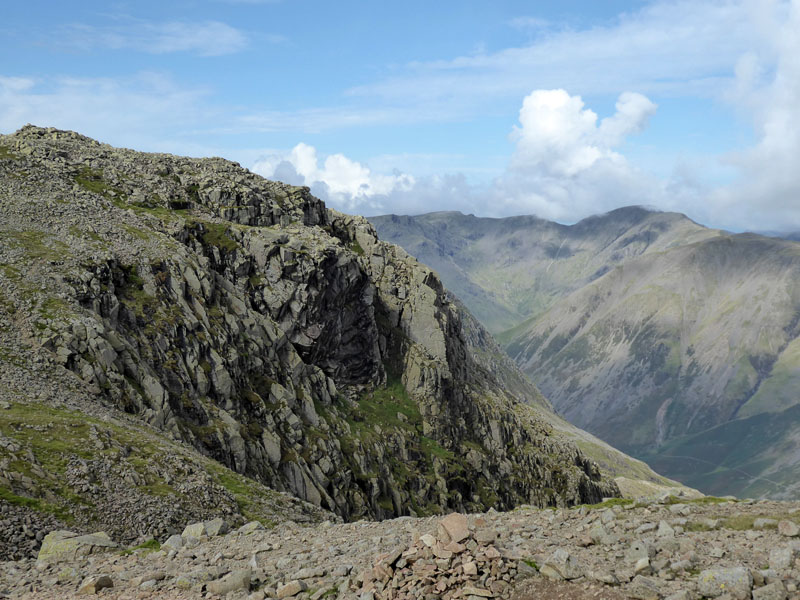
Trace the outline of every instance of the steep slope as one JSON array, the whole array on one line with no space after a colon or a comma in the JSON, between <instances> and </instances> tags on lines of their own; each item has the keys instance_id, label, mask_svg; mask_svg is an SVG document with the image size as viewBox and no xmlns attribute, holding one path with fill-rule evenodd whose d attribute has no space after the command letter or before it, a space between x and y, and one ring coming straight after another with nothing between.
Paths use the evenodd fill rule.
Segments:
<instances>
[{"instance_id":1,"label":"steep slope","mask_svg":"<svg viewBox=\"0 0 800 600\"><path fill-rule=\"evenodd\" d=\"M369 218L382 238L397 244L437 271L445 283L470 309L491 332L500 333L542 313L567 294L582 287L614 267L634 257L718 235L716 231L707 229L676 213L659 213L636 207L626 207L567 226L530 216L523 216L498 219L480 218L455 212L434 213L410 217L392 215Z\"/></svg>"},{"instance_id":2,"label":"steep slope","mask_svg":"<svg viewBox=\"0 0 800 600\"><path fill-rule=\"evenodd\" d=\"M586 427L610 443L646 459L664 474L718 493L784 494L788 484L797 494L796 479L797 424L792 408L800 402L796 392L800 383L800 359L797 336L800 331L800 244L744 234L728 235L630 261L568 297L533 322L519 329L508 351L550 397L559 411L575 425ZM764 413L781 413L784 420L782 427ZM708 474L716 470L713 484Z\"/></svg>"},{"instance_id":3,"label":"steep slope","mask_svg":"<svg viewBox=\"0 0 800 600\"><path fill-rule=\"evenodd\" d=\"M507 351L567 419L621 449L645 460L659 472L709 493L797 498L800 442L796 416L800 378L800 345L798 341L800 246L794 242L748 234L734 235L702 228L682 216L627 207L568 227L528 217L488 220L455 214L375 218L379 230L393 241L405 241L426 252L433 265L445 263L444 273L453 276L455 263L474 282L486 286L485 299L533 297L541 309L531 309L527 318L519 298L514 305L519 323L498 336ZM508 251L510 240L519 240L519 258ZM563 256L551 245L550 257L547 244L557 240ZM433 239L439 240L440 253L431 251ZM445 283L456 288L460 277Z\"/></svg>"},{"instance_id":4,"label":"steep slope","mask_svg":"<svg viewBox=\"0 0 800 600\"><path fill-rule=\"evenodd\" d=\"M501 382L524 379L510 362L497 362L481 344L489 336L449 297L436 275L396 246L380 242L369 222L330 211L306 189L269 182L223 159L192 159L115 149L71 132L28 127L0 139L2 221L0 225L0 310L13 340L55 361L58 373L70 373L95 405L121 410L241 474L349 518L510 507L522 502L538 505L591 502L619 491L543 414L549 408L529 383L506 390ZM3 361L31 367L11 342L5 347Z\"/></svg>"}]
</instances>

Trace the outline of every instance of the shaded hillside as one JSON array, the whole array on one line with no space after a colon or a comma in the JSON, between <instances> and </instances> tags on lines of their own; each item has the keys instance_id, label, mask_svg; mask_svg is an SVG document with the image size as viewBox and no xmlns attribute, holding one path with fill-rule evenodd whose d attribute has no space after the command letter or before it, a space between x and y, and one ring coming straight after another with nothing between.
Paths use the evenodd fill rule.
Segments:
<instances>
[{"instance_id":1,"label":"shaded hillside","mask_svg":"<svg viewBox=\"0 0 800 600\"><path fill-rule=\"evenodd\" d=\"M407 218L383 217L375 221L387 237L394 227L406 226L410 233L392 238L413 240L434 223L449 231L459 230L461 249L438 261L456 262L475 282L496 260L494 278L484 297L497 298L496 290L541 299L544 282L550 285L547 306L498 336L506 349L566 419L629 453L646 459L656 470L709 493L742 493L780 497L796 497L798 437L794 408L800 401L800 347L797 340L800 304L800 245L794 242L748 234L734 235L702 228L679 215L622 209L566 227L530 218L489 220L453 215L454 226L441 214ZM559 232L569 256L557 258L546 255L542 232ZM528 239L517 260L507 252L509 239ZM464 257L480 255L480 266ZM498 235L505 227L515 234ZM470 234L469 223L478 223Z\"/></svg>"},{"instance_id":2,"label":"shaded hillside","mask_svg":"<svg viewBox=\"0 0 800 600\"><path fill-rule=\"evenodd\" d=\"M30 127L0 139L0 196L3 208L0 224L0 311L3 317L3 361L31 370L30 352L47 358L58 379L41 370L44 388L55 391L67 373L91 405L131 415L170 439L183 442L234 471L348 518L510 507L522 502L540 505L591 502L619 491L564 434L543 417L550 407L510 362L492 358L498 351L481 343L490 337L448 295L436 275L396 246L380 242L367 221L330 211L306 189L267 181L223 159L192 159L112 148L74 133ZM6 394L23 413L32 398L13 390L17 378L8 378ZM36 496L38 488L10 483L15 499ZM49 498L56 506L82 491L69 488ZM1 423L3 434L14 438L14 425ZM65 462L74 449L53 450ZM501 381L523 382L507 392Z\"/></svg>"},{"instance_id":3,"label":"shaded hillside","mask_svg":"<svg viewBox=\"0 0 800 600\"><path fill-rule=\"evenodd\" d=\"M530 216L523 216L498 219L480 218L455 212L441 212L410 217L393 215L369 218L382 238L397 244L435 270L447 285L470 309L491 332L500 333L542 313L567 294L584 286L617 265L643 253L655 252L717 235L716 231L703 228L680 214L652 212L638 207L626 207L567 226Z\"/></svg>"}]
</instances>

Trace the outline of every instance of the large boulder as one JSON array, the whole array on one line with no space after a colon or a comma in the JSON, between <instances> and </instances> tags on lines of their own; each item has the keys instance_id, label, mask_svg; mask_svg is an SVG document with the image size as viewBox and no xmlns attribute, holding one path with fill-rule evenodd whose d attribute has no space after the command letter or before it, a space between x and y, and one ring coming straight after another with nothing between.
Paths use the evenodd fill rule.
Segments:
<instances>
[{"instance_id":1,"label":"large boulder","mask_svg":"<svg viewBox=\"0 0 800 600\"><path fill-rule=\"evenodd\" d=\"M750 600L753 586L753 578L749 570L744 567L736 567L732 568L713 568L702 571L698 577L698 591L703 597L714 598L727 594L736 600Z\"/></svg>"},{"instance_id":2,"label":"large boulder","mask_svg":"<svg viewBox=\"0 0 800 600\"><path fill-rule=\"evenodd\" d=\"M65 530L57 530L51 532L44 538L38 556L38 560L46 562L60 562L111 550L119 546L104 532L83 535Z\"/></svg>"}]
</instances>

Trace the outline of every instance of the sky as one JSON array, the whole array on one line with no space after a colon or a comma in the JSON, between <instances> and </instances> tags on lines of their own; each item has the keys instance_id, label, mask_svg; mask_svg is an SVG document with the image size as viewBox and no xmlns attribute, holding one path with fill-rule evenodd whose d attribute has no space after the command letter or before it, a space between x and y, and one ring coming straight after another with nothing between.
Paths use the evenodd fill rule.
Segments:
<instances>
[{"instance_id":1,"label":"sky","mask_svg":"<svg viewBox=\"0 0 800 600\"><path fill-rule=\"evenodd\" d=\"M0 32L0 133L11 133L27 123L75 130L115 146L195 156L223 156L269 178L307 186L333 208L355 214L414 214L448 209L490 217L530 214L567 223L630 204L680 212L705 225L739 231L800 231L800 0L562 0L558 2L486 0L379 2L295 0L30 1L4 4Z\"/></svg>"}]
</instances>

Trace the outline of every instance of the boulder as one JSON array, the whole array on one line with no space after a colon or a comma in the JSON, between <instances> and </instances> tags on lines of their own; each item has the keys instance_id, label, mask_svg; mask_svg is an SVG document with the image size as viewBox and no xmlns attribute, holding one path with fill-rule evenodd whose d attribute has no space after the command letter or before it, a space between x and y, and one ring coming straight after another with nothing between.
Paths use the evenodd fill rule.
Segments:
<instances>
[{"instance_id":1,"label":"boulder","mask_svg":"<svg viewBox=\"0 0 800 600\"><path fill-rule=\"evenodd\" d=\"M107 551L119 546L104 532L82 535L67 530L58 530L50 532L43 540L41 548L38 554L38 560L46 562L57 562L71 560L76 558Z\"/></svg>"},{"instance_id":2,"label":"boulder","mask_svg":"<svg viewBox=\"0 0 800 600\"><path fill-rule=\"evenodd\" d=\"M110 576L104 575L99 575L97 576L91 576L85 579L80 585L77 591L77 595L91 595L98 594L102 589L113 588L113 582Z\"/></svg>"},{"instance_id":3,"label":"boulder","mask_svg":"<svg viewBox=\"0 0 800 600\"><path fill-rule=\"evenodd\" d=\"M779 521L777 526L779 534L788 537L795 537L800 536L800 528L797 524L792 521L784 520Z\"/></svg>"},{"instance_id":4,"label":"boulder","mask_svg":"<svg viewBox=\"0 0 800 600\"><path fill-rule=\"evenodd\" d=\"M629 597L641 600L660 600L662 596L657 580L641 575L637 575L627 587L626 592Z\"/></svg>"},{"instance_id":5,"label":"boulder","mask_svg":"<svg viewBox=\"0 0 800 600\"><path fill-rule=\"evenodd\" d=\"M235 570L221 578L211 582L206 585L206 589L213 594L223 596L229 593L240 590L249 590L251 579L251 569L248 568Z\"/></svg>"},{"instance_id":6,"label":"boulder","mask_svg":"<svg viewBox=\"0 0 800 600\"><path fill-rule=\"evenodd\" d=\"M732 568L714 568L705 570L700 573L697 580L699 593L703 596L713 598L728 594L735 600L750 600L753 584L753 579L749 569L742 567L734 567Z\"/></svg>"},{"instance_id":7,"label":"boulder","mask_svg":"<svg viewBox=\"0 0 800 600\"><path fill-rule=\"evenodd\" d=\"M787 600L788 596L788 593L782 582L777 581L763 587L754 589L752 596L753 600Z\"/></svg>"},{"instance_id":8,"label":"boulder","mask_svg":"<svg viewBox=\"0 0 800 600\"><path fill-rule=\"evenodd\" d=\"M451 514L440 520L440 524L449 537L449 539L441 541L447 542L451 541L456 542L460 542L469 537L470 534L467 517L465 515L458 513L451 513Z\"/></svg>"},{"instance_id":9,"label":"boulder","mask_svg":"<svg viewBox=\"0 0 800 600\"><path fill-rule=\"evenodd\" d=\"M584 569L577 559L564 549L557 549L546 561L542 569L542 573L545 574L544 568L547 567L557 572L560 577L567 580L576 579L584 575Z\"/></svg>"}]
</instances>

